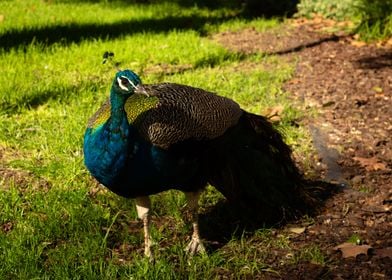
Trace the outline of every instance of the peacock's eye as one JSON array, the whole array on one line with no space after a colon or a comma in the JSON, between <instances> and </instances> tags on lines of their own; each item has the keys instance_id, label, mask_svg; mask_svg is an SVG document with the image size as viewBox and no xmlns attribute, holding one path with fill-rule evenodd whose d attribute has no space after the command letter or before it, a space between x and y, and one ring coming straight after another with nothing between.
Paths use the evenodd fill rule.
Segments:
<instances>
[{"instance_id":1,"label":"peacock's eye","mask_svg":"<svg viewBox=\"0 0 392 280\"><path fill-rule=\"evenodd\" d=\"M127 78L121 77L120 77L122 85L126 86L129 85L129 80Z\"/></svg>"}]
</instances>

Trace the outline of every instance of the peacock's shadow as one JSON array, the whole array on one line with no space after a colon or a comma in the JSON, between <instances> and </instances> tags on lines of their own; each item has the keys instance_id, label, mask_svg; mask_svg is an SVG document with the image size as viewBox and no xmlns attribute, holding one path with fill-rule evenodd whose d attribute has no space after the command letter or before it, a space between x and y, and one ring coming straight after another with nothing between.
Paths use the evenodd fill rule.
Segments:
<instances>
[{"instance_id":1,"label":"peacock's shadow","mask_svg":"<svg viewBox=\"0 0 392 280\"><path fill-rule=\"evenodd\" d=\"M310 209L301 216L282 218L280 215L268 220L264 219L263 213L254 213L251 215L248 213L242 213L233 205L226 200L221 201L217 204L211 207L199 215L199 225L202 238L206 240L207 249L210 251L214 251L225 245L227 243L234 238L237 239L247 235L251 235L258 230L276 228L280 228L287 224L301 219L302 216L314 217L322 210L325 203L329 198L342 191L346 186L345 184L337 183L331 183L317 180L315 181L307 181L307 183L317 186L317 191L321 194L319 203L314 208Z\"/></svg>"}]
</instances>

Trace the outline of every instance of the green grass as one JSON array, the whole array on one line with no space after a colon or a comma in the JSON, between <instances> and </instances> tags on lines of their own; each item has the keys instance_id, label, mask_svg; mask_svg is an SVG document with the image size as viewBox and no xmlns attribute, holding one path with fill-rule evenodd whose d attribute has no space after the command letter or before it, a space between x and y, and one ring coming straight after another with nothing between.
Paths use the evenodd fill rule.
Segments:
<instances>
[{"instance_id":1,"label":"green grass","mask_svg":"<svg viewBox=\"0 0 392 280\"><path fill-rule=\"evenodd\" d=\"M276 240L265 228L251 235L229 234L222 247L211 251L208 256L199 256L188 262L183 250L190 231L181 221L181 207L184 203L184 197L174 190L153 197L155 218L153 228L153 236L156 243L156 262L151 264L143 258L141 249L143 244L140 224L135 226L136 215L133 202L102 190L97 192L97 186L83 166L82 141L85 125L88 118L106 98L115 69L102 64L102 54L108 50L113 51L121 68L130 68L140 74L145 83L172 81L204 88L234 99L249 111L259 113L268 107L284 105L281 127L290 143L298 143L305 132L291 127L290 122L301 114L291 106L286 94L281 89L282 83L292 75L294 66L273 56L247 55L231 52L205 36L214 32L252 27L262 30L275 27L279 21L259 19L249 20L233 19L238 11L225 9L212 10L180 7L173 4L140 5L119 3L61 3L37 0L19 1L0 1L0 14L4 16L0 24L0 69L0 171L2 176L0 185L0 279L209 279L225 273L239 279L267 271L266 257L270 246L291 247L286 237ZM202 199L202 210L206 211L222 198L217 192L209 187Z\"/></svg>"},{"instance_id":2,"label":"green grass","mask_svg":"<svg viewBox=\"0 0 392 280\"><path fill-rule=\"evenodd\" d=\"M355 7L355 9L360 18L360 24L358 25L356 30L362 39L366 41L385 40L392 37L392 0L371 0L373 1L365 0L356 0L359 2Z\"/></svg>"},{"instance_id":3,"label":"green grass","mask_svg":"<svg viewBox=\"0 0 392 280\"><path fill-rule=\"evenodd\" d=\"M353 234L352 234L346 242L352 243L358 245L360 245L362 243L363 239L359 234L355 233Z\"/></svg>"}]
</instances>

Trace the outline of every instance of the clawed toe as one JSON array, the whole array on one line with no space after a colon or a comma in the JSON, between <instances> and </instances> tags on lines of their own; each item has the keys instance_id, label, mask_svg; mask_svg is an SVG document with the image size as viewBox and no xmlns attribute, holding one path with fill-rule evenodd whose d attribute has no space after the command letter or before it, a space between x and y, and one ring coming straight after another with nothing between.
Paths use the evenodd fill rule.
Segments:
<instances>
[{"instance_id":1,"label":"clawed toe","mask_svg":"<svg viewBox=\"0 0 392 280\"><path fill-rule=\"evenodd\" d=\"M192 238L192 239L185 249L186 252L188 256L192 257L193 256L196 254L205 254L206 251L204 246L200 239Z\"/></svg>"}]
</instances>

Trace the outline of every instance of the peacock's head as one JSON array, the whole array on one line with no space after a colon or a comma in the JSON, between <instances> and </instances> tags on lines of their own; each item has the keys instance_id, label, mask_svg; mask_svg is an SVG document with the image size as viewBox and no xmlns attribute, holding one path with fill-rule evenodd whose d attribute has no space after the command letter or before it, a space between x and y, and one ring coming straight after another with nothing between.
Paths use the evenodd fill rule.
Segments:
<instances>
[{"instance_id":1,"label":"peacock's head","mask_svg":"<svg viewBox=\"0 0 392 280\"><path fill-rule=\"evenodd\" d=\"M113 83L113 85L114 89L119 93L123 95L128 96L134 93L135 89L141 84L141 80L139 76L137 74L130 70L124 70L117 72Z\"/></svg>"}]
</instances>

